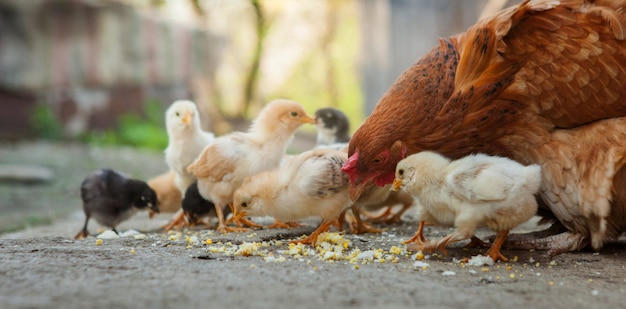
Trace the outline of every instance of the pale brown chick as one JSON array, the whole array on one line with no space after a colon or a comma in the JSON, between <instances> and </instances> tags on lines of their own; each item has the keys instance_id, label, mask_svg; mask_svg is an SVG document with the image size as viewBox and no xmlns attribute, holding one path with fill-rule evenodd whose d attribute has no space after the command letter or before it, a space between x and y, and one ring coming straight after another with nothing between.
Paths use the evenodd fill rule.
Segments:
<instances>
[{"instance_id":1,"label":"pale brown chick","mask_svg":"<svg viewBox=\"0 0 626 309\"><path fill-rule=\"evenodd\" d=\"M175 182L176 173L171 170L152 178L146 183L156 192L159 203L159 212L172 213L181 209L182 199L182 195ZM149 211L149 217L152 218L156 214L151 208Z\"/></svg>"},{"instance_id":2,"label":"pale brown chick","mask_svg":"<svg viewBox=\"0 0 626 309\"><path fill-rule=\"evenodd\" d=\"M238 230L227 227L225 223L222 209L233 202L233 194L246 177L278 167L295 132L302 124L307 123L314 124L315 120L307 114L302 106L297 102L281 99L269 102L254 120L248 132L235 132L220 137L204 149L200 156L188 167L188 171L194 174L198 179L198 187L201 195L206 199L215 202L218 221L218 231L225 232Z\"/></svg>"},{"instance_id":3,"label":"pale brown chick","mask_svg":"<svg viewBox=\"0 0 626 309\"><path fill-rule=\"evenodd\" d=\"M281 221L289 222L310 217L318 217L324 219L320 227L304 240L295 240L294 242L315 244L319 234L327 230L332 222L336 220L342 212L351 205L348 184L348 176L340 170L347 159L347 153L330 149L317 149L308 151L291 158L279 168L248 177L235 193L235 213L253 216L271 216Z\"/></svg>"},{"instance_id":4,"label":"pale brown chick","mask_svg":"<svg viewBox=\"0 0 626 309\"><path fill-rule=\"evenodd\" d=\"M472 238L477 227L489 227L497 232L497 237L487 254L494 260L507 260L500 252L500 248L511 229L533 217L538 209L535 197L541 184L541 168L537 165L524 166L507 158L480 154L472 155L453 161L435 152L425 151L410 156L398 163L393 188L402 187L418 199L420 204L420 220L446 226L455 226L455 231L447 236L438 240L426 241L422 235L417 234L409 248L428 251L441 250L445 253L445 246L450 243ZM420 234L422 226L417 230Z\"/></svg>"}]
</instances>

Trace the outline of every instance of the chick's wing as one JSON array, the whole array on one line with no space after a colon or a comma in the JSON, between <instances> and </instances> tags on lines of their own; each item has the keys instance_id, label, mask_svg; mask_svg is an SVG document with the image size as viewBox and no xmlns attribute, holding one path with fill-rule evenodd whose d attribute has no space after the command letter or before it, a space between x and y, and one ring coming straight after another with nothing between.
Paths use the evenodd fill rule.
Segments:
<instances>
[{"instance_id":1,"label":"chick's wing","mask_svg":"<svg viewBox=\"0 0 626 309\"><path fill-rule=\"evenodd\" d=\"M309 196L318 198L322 198L334 194L343 189L347 188L349 179L348 175L342 172L341 169L347 158L343 156L329 155L323 155L319 156L315 156L309 159L302 164L298 172L299 176L297 181L300 191L305 193Z\"/></svg>"},{"instance_id":2,"label":"chick's wing","mask_svg":"<svg viewBox=\"0 0 626 309\"><path fill-rule=\"evenodd\" d=\"M472 202L497 201L505 199L512 184L510 178L494 169L494 165L486 163L472 164L456 169L447 176L446 181L447 186L453 194L462 199Z\"/></svg>"},{"instance_id":3,"label":"chick's wing","mask_svg":"<svg viewBox=\"0 0 626 309\"><path fill-rule=\"evenodd\" d=\"M217 140L205 148L198 158L189 166L187 170L199 178L206 178L214 182L227 180L229 174L232 174L247 154L255 150L251 142L247 140L243 134L234 133L226 137Z\"/></svg>"}]
</instances>

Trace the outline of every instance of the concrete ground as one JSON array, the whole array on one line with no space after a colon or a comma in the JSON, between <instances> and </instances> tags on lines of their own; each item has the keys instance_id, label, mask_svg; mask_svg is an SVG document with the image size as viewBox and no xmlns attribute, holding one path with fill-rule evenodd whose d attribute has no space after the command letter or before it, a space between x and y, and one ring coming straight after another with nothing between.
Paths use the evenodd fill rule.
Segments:
<instances>
[{"instance_id":1,"label":"concrete ground","mask_svg":"<svg viewBox=\"0 0 626 309\"><path fill-rule=\"evenodd\" d=\"M490 308L513 307L552 308L623 308L623 295L626 290L626 246L624 242L609 245L599 253L583 252L562 254L552 258L535 251L503 251L511 262L477 266L460 263L461 258L479 255L483 249L450 248L448 256L427 255L422 259L413 252L407 252L401 242L413 234L416 226L409 213L403 224L381 225L384 233L357 235L346 233L327 234L319 247L289 246L288 242L312 231L318 220L307 220L302 228L271 230L263 229L224 235L206 229L191 229L180 232L164 233L159 227L169 220L171 214L161 214L151 220L142 212L118 227L122 234L132 229L141 233L116 239L73 239L84 221L77 189L83 177L95 168L110 167L140 178L147 178L164 171L162 153L124 148L104 149L75 145L40 143L0 144L0 164L31 164L49 168L55 174L52 180L42 183L0 182L0 266L0 308L169 308L174 307L245 308L318 308L322 307L345 308ZM425 230L426 237L442 237L449 229L430 227ZM102 232L96 223L88 227L93 234ZM489 230L480 230L478 237L493 235ZM270 223L272 219L264 218L260 223ZM535 228L530 223L523 228Z\"/></svg>"}]
</instances>

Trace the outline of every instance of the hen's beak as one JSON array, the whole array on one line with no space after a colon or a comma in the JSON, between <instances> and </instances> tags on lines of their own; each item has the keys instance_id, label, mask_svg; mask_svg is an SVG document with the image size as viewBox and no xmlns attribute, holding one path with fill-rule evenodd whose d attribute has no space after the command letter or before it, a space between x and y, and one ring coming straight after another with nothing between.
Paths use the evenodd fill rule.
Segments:
<instances>
[{"instance_id":1,"label":"hen's beak","mask_svg":"<svg viewBox=\"0 0 626 309\"><path fill-rule=\"evenodd\" d=\"M192 115L191 111L187 110L186 110L181 120L183 124L188 125L190 125L192 121Z\"/></svg>"},{"instance_id":2,"label":"hen's beak","mask_svg":"<svg viewBox=\"0 0 626 309\"><path fill-rule=\"evenodd\" d=\"M315 124L316 122L315 118L313 118L309 116L306 116L301 119L301 121L302 123Z\"/></svg>"},{"instance_id":3,"label":"hen's beak","mask_svg":"<svg viewBox=\"0 0 626 309\"><path fill-rule=\"evenodd\" d=\"M396 178L395 178L391 187L391 191L398 191L399 189L402 185L402 179Z\"/></svg>"}]
</instances>

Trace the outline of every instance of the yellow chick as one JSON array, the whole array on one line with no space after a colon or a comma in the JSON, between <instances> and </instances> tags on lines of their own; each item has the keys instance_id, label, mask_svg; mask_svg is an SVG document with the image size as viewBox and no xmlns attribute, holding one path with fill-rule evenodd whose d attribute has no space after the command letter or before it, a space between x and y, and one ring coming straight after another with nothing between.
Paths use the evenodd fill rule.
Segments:
<instances>
[{"instance_id":1,"label":"yellow chick","mask_svg":"<svg viewBox=\"0 0 626 309\"><path fill-rule=\"evenodd\" d=\"M449 243L468 239L479 240L473 236L476 228L485 226L497 232L496 239L487 253L494 261L500 260L508 261L501 253L500 249L510 230L533 217L538 209L535 197L541 183L541 168L537 165L524 166L508 158L478 154L472 155L453 161L435 152L425 151L407 157L397 164L392 190L401 187L418 199L420 206L421 221L416 234L410 241L409 249L426 251L439 250L446 253L445 246ZM454 232L438 240L426 241L422 234L423 222L430 222L446 226L455 226Z\"/></svg>"},{"instance_id":2,"label":"yellow chick","mask_svg":"<svg viewBox=\"0 0 626 309\"><path fill-rule=\"evenodd\" d=\"M215 204L218 221L218 231L224 232L241 230L227 227L224 220L223 209L226 205L232 205L234 192L241 184L246 177L278 167L295 132L302 124L307 123L314 124L315 120L307 114L303 107L298 103L290 100L278 99L267 104L254 120L248 132L234 132L220 137L204 149L198 158L188 167L188 171L194 174L198 179L198 186L201 196Z\"/></svg>"},{"instance_id":3,"label":"yellow chick","mask_svg":"<svg viewBox=\"0 0 626 309\"><path fill-rule=\"evenodd\" d=\"M234 195L235 213L241 216L245 215L256 216L271 216L281 221L289 222L310 217L321 217L324 221L310 236L303 240L297 240L293 243L315 244L318 236L329 228L332 222L336 220L342 212L352 204L349 194L348 175L342 172L341 168L347 160L347 153L330 149L314 149L288 159L279 168L248 177Z\"/></svg>"}]
</instances>

